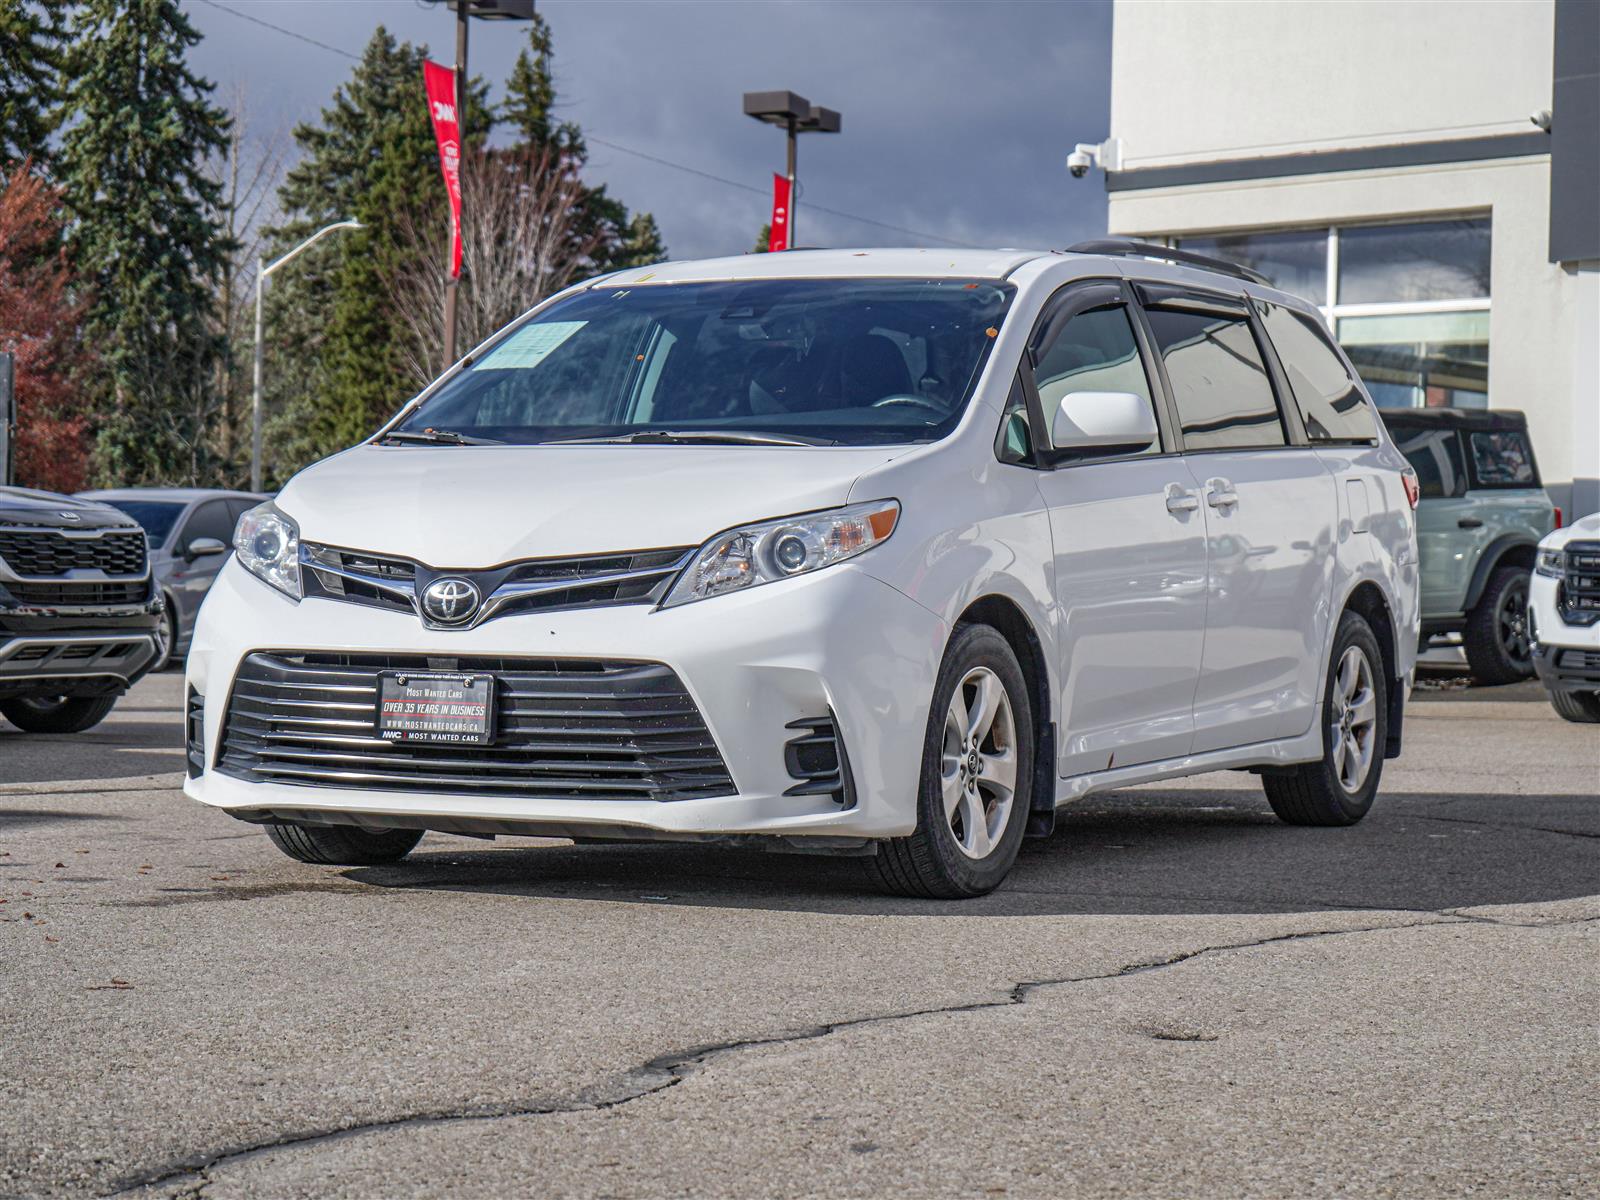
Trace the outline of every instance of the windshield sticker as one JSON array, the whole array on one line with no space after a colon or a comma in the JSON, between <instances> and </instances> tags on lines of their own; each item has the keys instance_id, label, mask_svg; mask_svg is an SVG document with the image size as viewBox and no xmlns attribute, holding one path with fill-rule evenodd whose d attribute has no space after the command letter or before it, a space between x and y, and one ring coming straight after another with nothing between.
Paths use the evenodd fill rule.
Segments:
<instances>
[{"instance_id":1,"label":"windshield sticker","mask_svg":"<svg viewBox=\"0 0 1600 1200\"><path fill-rule=\"evenodd\" d=\"M536 323L525 326L506 339L478 364L479 369L526 369L536 366L584 326L586 321Z\"/></svg>"}]
</instances>

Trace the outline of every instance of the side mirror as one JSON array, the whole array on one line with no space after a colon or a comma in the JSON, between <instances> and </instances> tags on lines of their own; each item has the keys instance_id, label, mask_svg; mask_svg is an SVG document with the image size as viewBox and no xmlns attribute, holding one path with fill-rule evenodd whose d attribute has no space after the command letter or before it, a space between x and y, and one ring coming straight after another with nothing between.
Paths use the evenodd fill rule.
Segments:
<instances>
[{"instance_id":1,"label":"side mirror","mask_svg":"<svg viewBox=\"0 0 1600 1200\"><path fill-rule=\"evenodd\" d=\"M218 539L210 537L200 537L192 540L185 551L185 557L191 561L197 558L213 555L227 553L228 547Z\"/></svg>"},{"instance_id":2,"label":"side mirror","mask_svg":"<svg viewBox=\"0 0 1600 1200\"><path fill-rule=\"evenodd\" d=\"M1111 453L1141 450L1150 446L1159 436L1151 402L1143 396L1125 392L1071 392L1062 398L1051 423L1051 440L1054 449L1063 451Z\"/></svg>"}]
</instances>

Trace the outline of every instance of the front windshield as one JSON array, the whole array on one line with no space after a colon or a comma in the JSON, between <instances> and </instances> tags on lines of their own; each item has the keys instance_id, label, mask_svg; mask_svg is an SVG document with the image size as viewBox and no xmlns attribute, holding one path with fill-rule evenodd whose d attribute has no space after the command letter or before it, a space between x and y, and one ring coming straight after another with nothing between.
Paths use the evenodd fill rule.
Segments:
<instances>
[{"instance_id":1,"label":"front windshield","mask_svg":"<svg viewBox=\"0 0 1600 1200\"><path fill-rule=\"evenodd\" d=\"M182 502L110 500L102 502L109 504L134 520L144 529L148 544L153 548L161 547L185 506Z\"/></svg>"},{"instance_id":2,"label":"front windshield","mask_svg":"<svg viewBox=\"0 0 1600 1200\"><path fill-rule=\"evenodd\" d=\"M661 432L765 436L826 444L865 445L929 441L946 435L960 417L1014 292L1009 285L963 279L905 280L855 278L675 284L591 289L558 303L508 331L479 360L429 397L391 432L453 436L520 444Z\"/></svg>"}]
</instances>

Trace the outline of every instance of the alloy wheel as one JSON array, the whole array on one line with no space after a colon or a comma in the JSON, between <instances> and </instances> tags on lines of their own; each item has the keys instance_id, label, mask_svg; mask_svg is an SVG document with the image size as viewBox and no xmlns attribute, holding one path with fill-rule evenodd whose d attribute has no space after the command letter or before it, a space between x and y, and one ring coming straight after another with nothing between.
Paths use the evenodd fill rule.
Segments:
<instances>
[{"instance_id":1,"label":"alloy wheel","mask_svg":"<svg viewBox=\"0 0 1600 1200\"><path fill-rule=\"evenodd\" d=\"M952 695L946 718L941 766L941 785L945 814L957 846L968 858L983 859L990 854L1008 826L1015 793L1018 760L1014 711L1005 686L995 672L986 667L975 667L964 676Z\"/></svg>"},{"instance_id":2,"label":"alloy wheel","mask_svg":"<svg viewBox=\"0 0 1600 1200\"><path fill-rule=\"evenodd\" d=\"M1371 769L1376 748L1377 700L1371 663L1359 646L1349 646L1341 657L1332 690L1333 710L1330 726L1330 754L1332 767L1346 793L1357 793L1364 784Z\"/></svg>"},{"instance_id":3,"label":"alloy wheel","mask_svg":"<svg viewBox=\"0 0 1600 1200\"><path fill-rule=\"evenodd\" d=\"M1527 587L1525 583L1508 587L1501 596L1496 615L1496 627L1502 648L1509 659L1518 666L1526 666L1530 661L1529 613L1527 606Z\"/></svg>"}]
</instances>

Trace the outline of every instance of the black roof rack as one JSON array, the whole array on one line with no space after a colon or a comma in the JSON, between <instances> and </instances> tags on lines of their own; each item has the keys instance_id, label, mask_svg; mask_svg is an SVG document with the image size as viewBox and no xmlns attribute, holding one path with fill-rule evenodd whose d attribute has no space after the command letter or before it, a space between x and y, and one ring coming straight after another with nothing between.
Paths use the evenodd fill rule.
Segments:
<instances>
[{"instance_id":1,"label":"black roof rack","mask_svg":"<svg viewBox=\"0 0 1600 1200\"><path fill-rule=\"evenodd\" d=\"M1165 260L1180 264L1190 265L1225 274L1266 286L1272 286L1271 281L1258 272L1230 261L1182 249L1125 239L1112 238L1083 241L1067 247L1067 252L1125 257L1142 257Z\"/></svg>"}]
</instances>

